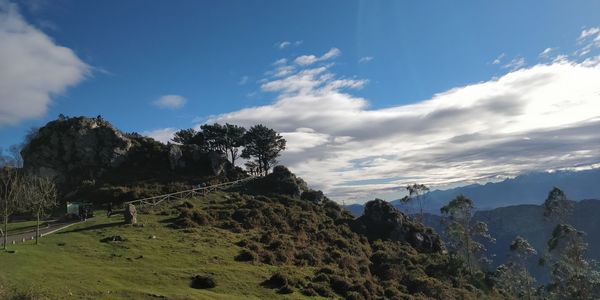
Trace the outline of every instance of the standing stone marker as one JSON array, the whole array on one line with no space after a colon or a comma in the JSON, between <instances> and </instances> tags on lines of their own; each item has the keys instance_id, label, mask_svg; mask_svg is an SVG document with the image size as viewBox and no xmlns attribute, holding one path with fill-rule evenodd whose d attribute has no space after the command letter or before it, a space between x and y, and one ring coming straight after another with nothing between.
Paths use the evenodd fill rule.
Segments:
<instances>
[{"instance_id":1,"label":"standing stone marker","mask_svg":"<svg viewBox=\"0 0 600 300\"><path fill-rule=\"evenodd\" d=\"M125 223L128 224L136 224L137 222L137 212L135 206L132 204L128 204L127 208L125 209L124 214Z\"/></svg>"}]
</instances>

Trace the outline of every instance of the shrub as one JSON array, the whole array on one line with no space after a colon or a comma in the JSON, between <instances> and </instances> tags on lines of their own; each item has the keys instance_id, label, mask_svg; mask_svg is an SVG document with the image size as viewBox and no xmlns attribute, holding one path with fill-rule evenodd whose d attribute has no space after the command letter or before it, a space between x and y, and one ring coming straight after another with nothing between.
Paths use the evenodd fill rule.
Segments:
<instances>
[{"instance_id":1,"label":"shrub","mask_svg":"<svg viewBox=\"0 0 600 300\"><path fill-rule=\"evenodd\" d=\"M216 282L214 278L211 276L201 275L197 275L192 278L191 287L197 289L202 289L213 288L216 286Z\"/></svg>"},{"instance_id":2,"label":"shrub","mask_svg":"<svg viewBox=\"0 0 600 300\"><path fill-rule=\"evenodd\" d=\"M264 283L260 284L262 285L269 288L282 288L286 286L292 287L298 285L300 282L292 277L281 272L276 272L268 279L262 282Z\"/></svg>"},{"instance_id":3,"label":"shrub","mask_svg":"<svg viewBox=\"0 0 600 300\"><path fill-rule=\"evenodd\" d=\"M280 288L279 287L278 293L281 294L289 294L293 293L294 290L293 289L290 285L286 285Z\"/></svg>"},{"instance_id":4,"label":"shrub","mask_svg":"<svg viewBox=\"0 0 600 300\"><path fill-rule=\"evenodd\" d=\"M237 261L245 262L252 261L256 261L257 257L257 256L253 251L247 250L242 250L234 259Z\"/></svg>"}]
</instances>

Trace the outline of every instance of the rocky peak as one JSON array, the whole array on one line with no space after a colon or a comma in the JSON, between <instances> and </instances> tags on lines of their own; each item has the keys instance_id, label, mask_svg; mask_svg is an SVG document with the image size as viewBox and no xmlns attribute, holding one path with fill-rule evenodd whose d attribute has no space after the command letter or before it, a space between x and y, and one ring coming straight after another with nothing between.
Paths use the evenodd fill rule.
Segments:
<instances>
[{"instance_id":1,"label":"rocky peak","mask_svg":"<svg viewBox=\"0 0 600 300\"><path fill-rule=\"evenodd\" d=\"M99 176L109 168L118 166L123 162L127 153L132 146L131 140L105 120L100 117L95 118L79 117L69 118L61 117L39 129L21 152L24 162L24 168L29 172L36 174L53 177L59 184L75 183L85 179L91 179Z\"/></svg>"},{"instance_id":2,"label":"rocky peak","mask_svg":"<svg viewBox=\"0 0 600 300\"><path fill-rule=\"evenodd\" d=\"M353 228L358 232L364 234L371 240L378 240L376 239L399 241L408 243L420 252L430 253L435 252L441 252L445 250L444 244L439 236L431 229L405 215L391 204L381 199L376 199L366 203L363 216L355 220Z\"/></svg>"}]
</instances>

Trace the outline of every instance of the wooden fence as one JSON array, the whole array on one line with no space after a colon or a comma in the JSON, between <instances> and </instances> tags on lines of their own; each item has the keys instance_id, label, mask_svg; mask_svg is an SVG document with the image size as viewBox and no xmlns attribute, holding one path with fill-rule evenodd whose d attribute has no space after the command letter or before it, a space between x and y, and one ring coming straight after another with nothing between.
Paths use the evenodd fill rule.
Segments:
<instances>
[{"instance_id":1,"label":"wooden fence","mask_svg":"<svg viewBox=\"0 0 600 300\"><path fill-rule=\"evenodd\" d=\"M154 206L166 201L178 200L182 199L191 198L197 196L203 196L209 193L223 188L230 187L237 184L254 179L254 177L249 177L244 179L208 186L202 187L171 193L155 196L144 198L126 202L122 203L125 207L130 204L133 204L138 206L149 205Z\"/></svg>"}]
</instances>

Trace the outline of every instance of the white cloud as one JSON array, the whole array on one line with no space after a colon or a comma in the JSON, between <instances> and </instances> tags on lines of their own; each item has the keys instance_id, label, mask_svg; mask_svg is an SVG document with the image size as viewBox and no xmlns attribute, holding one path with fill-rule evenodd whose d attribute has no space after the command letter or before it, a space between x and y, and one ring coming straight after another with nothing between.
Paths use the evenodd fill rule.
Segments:
<instances>
[{"instance_id":1,"label":"white cloud","mask_svg":"<svg viewBox=\"0 0 600 300\"><path fill-rule=\"evenodd\" d=\"M66 89L82 81L90 72L90 66L80 60L71 49L58 45L48 36L41 31L26 22L19 12L15 4L0 0L0 127L19 123L26 120L41 117L46 113L49 105L52 101L52 97L64 93Z\"/></svg>"},{"instance_id":2,"label":"white cloud","mask_svg":"<svg viewBox=\"0 0 600 300\"><path fill-rule=\"evenodd\" d=\"M545 48L538 56L542 58L547 58L551 55L549 54L555 49L548 47L550 48Z\"/></svg>"},{"instance_id":3,"label":"white cloud","mask_svg":"<svg viewBox=\"0 0 600 300\"><path fill-rule=\"evenodd\" d=\"M248 76L242 76L239 81L238 84L240 85L244 85L248 82L249 78Z\"/></svg>"},{"instance_id":4,"label":"white cloud","mask_svg":"<svg viewBox=\"0 0 600 300\"><path fill-rule=\"evenodd\" d=\"M276 44L279 49L284 49L290 46L291 44L292 43L288 41L285 41L281 42L277 44Z\"/></svg>"},{"instance_id":5,"label":"white cloud","mask_svg":"<svg viewBox=\"0 0 600 300\"><path fill-rule=\"evenodd\" d=\"M175 128L161 128L163 129L159 129L148 131L146 131L142 132L142 135L148 136L153 138L154 139L163 143L166 143L170 141L178 130Z\"/></svg>"},{"instance_id":6,"label":"white cloud","mask_svg":"<svg viewBox=\"0 0 600 300\"><path fill-rule=\"evenodd\" d=\"M173 110L182 108L186 104L187 100L183 97L179 95L164 95L159 98L153 102L153 105L160 108L167 109L171 109Z\"/></svg>"},{"instance_id":7,"label":"white cloud","mask_svg":"<svg viewBox=\"0 0 600 300\"><path fill-rule=\"evenodd\" d=\"M501 67L508 69L512 71L522 68L526 65L525 59L522 57L518 57L511 60L511 61Z\"/></svg>"},{"instance_id":8,"label":"white cloud","mask_svg":"<svg viewBox=\"0 0 600 300\"><path fill-rule=\"evenodd\" d=\"M322 55L323 56L318 57L314 55L303 55L298 57L293 61L297 64L303 66L309 65L317 62L329 60L338 56L342 53L341 52L338 48L331 48L329 51Z\"/></svg>"},{"instance_id":9,"label":"white cloud","mask_svg":"<svg viewBox=\"0 0 600 300\"><path fill-rule=\"evenodd\" d=\"M375 58L371 56L364 56L366 57L362 57L357 61L360 63L367 63L373 60Z\"/></svg>"},{"instance_id":10,"label":"white cloud","mask_svg":"<svg viewBox=\"0 0 600 300\"><path fill-rule=\"evenodd\" d=\"M315 187L323 190L336 200L354 201L367 199L377 194L388 193L408 183L421 182L435 186L484 181L518 174L524 172L596 165L600 160L600 150L597 146L600 132L600 58L577 62L564 58L550 63L524 67L524 60L517 58L505 75L482 82L454 88L417 103L370 110L368 100L352 94L350 90L363 87L367 80L343 78L332 72L332 65L302 68L282 77L269 79L260 86L264 92L276 93L276 99L272 104L254 107L211 117L208 122L226 122L249 126L260 123L270 126L281 132L289 142L289 150L284 152L281 161ZM373 180L380 183L356 184L356 180Z\"/></svg>"},{"instance_id":11,"label":"white cloud","mask_svg":"<svg viewBox=\"0 0 600 300\"><path fill-rule=\"evenodd\" d=\"M275 46L280 49L284 49L288 48L292 46L296 47L302 44L303 43L302 39L297 41L292 42L288 41L284 41L276 43Z\"/></svg>"},{"instance_id":12,"label":"white cloud","mask_svg":"<svg viewBox=\"0 0 600 300\"><path fill-rule=\"evenodd\" d=\"M501 53L497 58L492 61L492 64L496 65L501 63L503 58L507 55L505 53Z\"/></svg>"},{"instance_id":13,"label":"white cloud","mask_svg":"<svg viewBox=\"0 0 600 300\"><path fill-rule=\"evenodd\" d=\"M600 27L594 27L586 29L585 29L581 32L579 37L578 40L583 40L589 37L594 37L600 34Z\"/></svg>"},{"instance_id":14,"label":"white cloud","mask_svg":"<svg viewBox=\"0 0 600 300\"><path fill-rule=\"evenodd\" d=\"M594 50L600 48L600 27L591 27L593 28L584 29L580 34L578 40L578 44L582 45L584 46L575 51L575 55L577 55L581 57L585 56L589 54Z\"/></svg>"},{"instance_id":15,"label":"white cloud","mask_svg":"<svg viewBox=\"0 0 600 300\"><path fill-rule=\"evenodd\" d=\"M277 60L272 64L275 65L285 65L287 63L287 59L286 58L282 58Z\"/></svg>"},{"instance_id":16,"label":"white cloud","mask_svg":"<svg viewBox=\"0 0 600 300\"><path fill-rule=\"evenodd\" d=\"M281 135L285 138L287 142L286 151L291 153L300 152L326 143L330 140L328 134L318 133L313 130L309 128L299 128L292 132L282 132Z\"/></svg>"}]
</instances>

